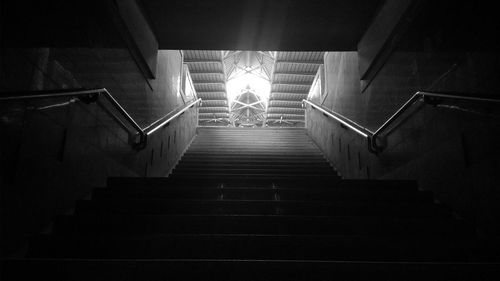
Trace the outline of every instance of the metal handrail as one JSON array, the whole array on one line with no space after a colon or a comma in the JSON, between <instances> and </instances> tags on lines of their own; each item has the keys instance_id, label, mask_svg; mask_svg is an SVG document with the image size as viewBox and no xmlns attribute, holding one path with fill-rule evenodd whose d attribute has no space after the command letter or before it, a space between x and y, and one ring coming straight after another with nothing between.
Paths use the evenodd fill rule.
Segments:
<instances>
[{"instance_id":1,"label":"metal handrail","mask_svg":"<svg viewBox=\"0 0 500 281\"><path fill-rule=\"evenodd\" d=\"M5 92L0 93L0 101L6 101L29 100L51 98L74 97L82 97L87 96L87 97L91 95L98 94L106 89L66 89L62 90L53 90L31 91Z\"/></svg>"},{"instance_id":2,"label":"metal handrail","mask_svg":"<svg viewBox=\"0 0 500 281\"><path fill-rule=\"evenodd\" d=\"M471 96L460 94L455 94L432 92L418 91L407 101L389 118L376 130L374 132L362 126L342 115L324 108L321 106L311 101L303 99L303 102L308 104L344 125L367 139L369 151L375 153L381 152L385 147L377 144L377 139L381 133L391 125L400 116L418 100L422 100L426 101L427 98L446 99L454 99L479 102L496 103L500 103L500 99L488 97ZM438 102L433 100L432 104L436 104Z\"/></svg>"},{"instance_id":3,"label":"metal handrail","mask_svg":"<svg viewBox=\"0 0 500 281\"><path fill-rule=\"evenodd\" d=\"M201 101L201 99L194 100L188 104L171 116L172 112L159 119L143 129L138 124L109 92L106 88L98 88L96 89L81 89L59 90L20 92L0 93L0 102L6 102L41 99L52 98L76 97L87 103L96 102L101 94L115 107L115 108L130 125L136 130L139 137L138 141L132 141L133 148L140 149L146 147L148 137L172 121L194 105ZM115 121L121 120L108 111L108 113L112 114ZM124 128L124 124L120 121L120 125Z\"/></svg>"},{"instance_id":4,"label":"metal handrail","mask_svg":"<svg viewBox=\"0 0 500 281\"><path fill-rule=\"evenodd\" d=\"M382 131L386 129L401 115L418 100L428 98L426 97L433 98L456 99L463 100L481 102L496 103L500 103L500 99L491 98L483 97L470 96L458 94L453 94L432 92L418 91L406 102L389 118L373 133L374 141ZM376 145L376 143L373 144Z\"/></svg>"},{"instance_id":5,"label":"metal handrail","mask_svg":"<svg viewBox=\"0 0 500 281\"><path fill-rule=\"evenodd\" d=\"M171 117L172 112L159 119L143 129L146 132L147 136L151 135L156 132L156 131L162 127L167 125L172 121L184 113L184 112L198 103L202 101L202 100L203 99L199 98L193 101L192 101L184 106L173 115Z\"/></svg>"},{"instance_id":6,"label":"metal handrail","mask_svg":"<svg viewBox=\"0 0 500 281\"><path fill-rule=\"evenodd\" d=\"M343 125L349 128L363 137L367 139L367 147L370 152L377 152L373 150L373 132L366 128L349 119L348 118L330 110L328 110L317 104L311 101L304 99L303 102L308 104L314 108L320 111L329 117L334 119Z\"/></svg>"}]
</instances>

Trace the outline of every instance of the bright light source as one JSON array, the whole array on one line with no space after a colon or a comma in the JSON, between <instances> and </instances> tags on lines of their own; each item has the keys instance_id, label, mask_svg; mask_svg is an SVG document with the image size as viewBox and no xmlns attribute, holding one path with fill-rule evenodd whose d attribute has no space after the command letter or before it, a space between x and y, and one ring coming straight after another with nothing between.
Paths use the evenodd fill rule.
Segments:
<instances>
[{"instance_id":1,"label":"bright light source","mask_svg":"<svg viewBox=\"0 0 500 281\"><path fill-rule=\"evenodd\" d=\"M231 80L227 81L227 90L230 107L233 102L235 98L249 87L253 91L258 95L267 107L271 87L270 82L262 78L250 73L247 73L242 75Z\"/></svg>"}]
</instances>

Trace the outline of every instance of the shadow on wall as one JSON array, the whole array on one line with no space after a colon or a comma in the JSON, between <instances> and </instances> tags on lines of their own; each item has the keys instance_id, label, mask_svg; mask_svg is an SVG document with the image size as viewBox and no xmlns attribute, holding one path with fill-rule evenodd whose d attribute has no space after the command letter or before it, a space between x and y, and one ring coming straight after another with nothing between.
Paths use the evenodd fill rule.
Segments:
<instances>
[{"instance_id":1,"label":"shadow on wall","mask_svg":"<svg viewBox=\"0 0 500 281\"><path fill-rule=\"evenodd\" d=\"M176 163L195 134L197 119L196 106L187 111L151 138L144 150L136 151L129 145L128 134L96 103L86 104L76 99L47 99L34 102L0 103L0 129L2 133L0 155L1 170L0 174L2 210L2 247L4 256L20 247L28 237L46 227L53 217L68 212L74 205L75 200L88 196L93 187L104 186L108 176L166 176ZM107 88L111 93L143 127L184 103L176 82L180 81L182 59L179 51L160 51L158 58L158 78L149 82L153 87L149 86L128 57L121 50L99 49L2 49L1 91L61 89L78 87L93 88Z\"/></svg>"},{"instance_id":2,"label":"shadow on wall","mask_svg":"<svg viewBox=\"0 0 500 281\"><path fill-rule=\"evenodd\" d=\"M346 178L403 179L417 179L421 188L434 191L437 198L464 216L477 222L486 232L500 234L500 210L498 203L500 199L500 180L498 176L500 149L497 145L500 141L500 107L468 102L445 101L445 103L435 106L416 103L393 129L384 134L388 147L377 156L368 152L366 141L316 110L308 108L306 126L310 134L322 149L341 175ZM491 83L492 74L477 66L490 57L488 64L483 64L491 71L500 64L499 54L485 53L462 54L467 63L456 67L452 58L458 54L436 54L396 52L389 59L384 67L365 92L361 93L355 64L356 60L354 53L330 54L325 55L325 66L327 95L323 105L375 131L379 126L417 90L430 88L450 91L471 90L486 91L485 85L491 85L487 92L496 93L495 84ZM446 77L441 76L443 72L447 73Z\"/></svg>"},{"instance_id":3,"label":"shadow on wall","mask_svg":"<svg viewBox=\"0 0 500 281\"><path fill-rule=\"evenodd\" d=\"M437 199L456 210L459 214L474 221L486 233L500 235L500 179L498 173L500 169L500 107L475 103L446 100L440 105L433 106L416 103L393 129L384 134L388 146L382 153L375 155L368 152L366 142L353 132L343 128L335 121L327 119L322 113L310 108L306 110L308 132L325 153L330 161L344 178L403 179L417 179L421 189L433 191ZM468 41L452 30L454 18L448 18L446 22L425 17L404 31L394 49L367 87L362 90L358 68L357 54L353 52L327 53L325 57L326 97L322 105L353 120L363 126L375 130L417 91L457 92L472 95L487 95L498 97L500 90L498 83L500 79L500 53L491 50L491 45L471 45L470 41L465 47L455 40ZM479 32L476 37L492 35ZM491 42L477 38L481 42Z\"/></svg>"}]
</instances>

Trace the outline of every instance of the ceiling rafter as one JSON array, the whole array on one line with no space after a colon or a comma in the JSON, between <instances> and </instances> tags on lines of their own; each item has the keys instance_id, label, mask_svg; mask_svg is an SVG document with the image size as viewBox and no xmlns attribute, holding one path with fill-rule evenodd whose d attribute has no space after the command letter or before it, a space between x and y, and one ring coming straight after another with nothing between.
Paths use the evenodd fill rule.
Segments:
<instances>
[{"instance_id":1,"label":"ceiling rafter","mask_svg":"<svg viewBox=\"0 0 500 281\"><path fill-rule=\"evenodd\" d=\"M216 63L220 63L220 60L214 59L206 59L202 60L192 59L184 59L185 64L186 63L201 64Z\"/></svg>"},{"instance_id":2,"label":"ceiling rafter","mask_svg":"<svg viewBox=\"0 0 500 281\"><path fill-rule=\"evenodd\" d=\"M322 63L323 52L307 52L229 51L186 51L185 61L190 69L197 93L203 100L207 101L200 110L200 122L232 125L236 123L247 126L252 123L257 124L272 124L272 126L301 126L304 122L304 109L301 102L306 97L319 67ZM269 100L264 102L249 96L245 96L229 105L226 82L248 74L268 80L271 85ZM227 121L220 120L225 117Z\"/></svg>"},{"instance_id":3,"label":"ceiling rafter","mask_svg":"<svg viewBox=\"0 0 500 281\"><path fill-rule=\"evenodd\" d=\"M302 64L317 65L321 65L323 64L323 60L306 61L307 60L278 60L274 63L279 64L279 63L284 64Z\"/></svg>"},{"instance_id":4,"label":"ceiling rafter","mask_svg":"<svg viewBox=\"0 0 500 281\"><path fill-rule=\"evenodd\" d=\"M310 76L315 77L316 75L316 73L306 72L275 72L275 75L282 75L299 76Z\"/></svg>"},{"instance_id":5,"label":"ceiling rafter","mask_svg":"<svg viewBox=\"0 0 500 281\"><path fill-rule=\"evenodd\" d=\"M250 103L250 104L242 102L238 100L234 100L234 102L240 105L242 105L241 107L233 108L237 110L243 109L247 107L249 107L258 110L264 110L265 112L265 108L258 108L253 105L262 104L263 104L263 101L261 100L254 102Z\"/></svg>"},{"instance_id":6,"label":"ceiling rafter","mask_svg":"<svg viewBox=\"0 0 500 281\"><path fill-rule=\"evenodd\" d=\"M323 60L318 59L324 56L324 52L277 52L275 55L276 59L272 76L272 83L268 110L267 113L268 124L293 126L295 124L303 125L305 116L305 111L302 105L302 99L306 98L308 94L318 68L323 64Z\"/></svg>"},{"instance_id":7,"label":"ceiling rafter","mask_svg":"<svg viewBox=\"0 0 500 281\"><path fill-rule=\"evenodd\" d=\"M199 122L220 122L224 118L228 118L229 107L227 106L224 67L222 59L222 51L206 51L200 50L198 51L186 51L185 54L184 61L188 66L192 75L192 80L198 96L202 99L202 104L199 110Z\"/></svg>"},{"instance_id":8,"label":"ceiling rafter","mask_svg":"<svg viewBox=\"0 0 500 281\"><path fill-rule=\"evenodd\" d=\"M212 74L225 75L225 73L224 72L216 71L217 72L211 71L205 71L195 70L197 71L192 71L189 73L193 75L200 74Z\"/></svg>"}]
</instances>

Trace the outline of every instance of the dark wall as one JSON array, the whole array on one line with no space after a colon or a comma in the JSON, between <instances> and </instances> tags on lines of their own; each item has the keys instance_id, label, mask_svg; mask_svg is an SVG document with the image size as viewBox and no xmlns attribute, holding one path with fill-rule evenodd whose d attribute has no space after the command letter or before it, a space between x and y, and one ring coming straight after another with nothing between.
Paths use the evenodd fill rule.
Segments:
<instances>
[{"instance_id":1,"label":"dark wall","mask_svg":"<svg viewBox=\"0 0 500 281\"><path fill-rule=\"evenodd\" d=\"M487 233L500 233L499 189L500 183L498 176L500 150L497 145L500 140L500 111L498 106L444 100L442 104L435 106L425 105L419 102L401 118L397 125L383 134L388 147L377 155L369 153L363 139L312 109L307 110L308 130L336 168L345 178L380 178L417 179L421 188L434 191L437 198L454 209L460 214L474 221ZM397 40L392 42L390 52L370 81L361 82L359 72L355 67L357 59L355 53L328 53L325 57L325 69L328 95L323 105L373 130L377 128L417 91L459 92L474 96L484 95L499 97L500 57L496 43L492 41L493 26L491 8L483 3L461 5L447 1L434 4L422 0L411 23L398 31Z\"/></svg>"},{"instance_id":2,"label":"dark wall","mask_svg":"<svg viewBox=\"0 0 500 281\"><path fill-rule=\"evenodd\" d=\"M0 103L0 165L2 220L2 254L8 254L23 244L27 237L47 227L51 219L72 209L76 200L87 196L93 187L104 186L108 176L166 176L176 163L195 135L197 120L197 110L195 106L148 140L148 146L141 151L134 150L129 144L128 134L105 111L113 108L101 98L97 103L87 104L77 99L49 99L36 102ZM44 48L40 49L1 49L0 88L1 92L21 90L43 90L82 87L88 88L105 87L142 127L187 103L180 91L182 54L178 51L158 51L158 79L145 80L128 52L121 49L59 48Z\"/></svg>"},{"instance_id":3,"label":"dark wall","mask_svg":"<svg viewBox=\"0 0 500 281\"><path fill-rule=\"evenodd\" d=\"M272 1L256 0L215 0L209 1L187 0L142 0L136 1L145 13L155 32L160 49L216 49L265 50L316 51L332 49L339 50L355 50L357 42L382 1L378 0L367 1L363 0L276 0ZM131 0L75 0L71 1L59 0L3 0L5 13L0 14L0 32L4 29L5 39L8 45L23 43L23 47L40 41L50 44L42 46L79 46L83 43L87 46L94 46L93 42L98 42L104 47L113 47L117 43L108 36L102 36L110 33L98 31L109 26L110 15L106 12L107 6L116 3L120 5L131 3ZM43 34L47 30L53 30L52 34ZM95 31L89 35L88 30Z\"/></svg>"}]
</instances>

